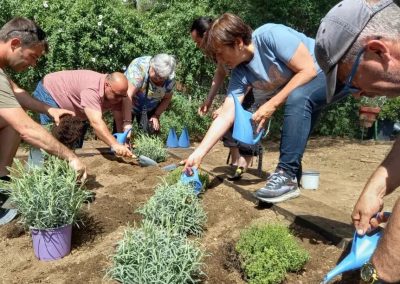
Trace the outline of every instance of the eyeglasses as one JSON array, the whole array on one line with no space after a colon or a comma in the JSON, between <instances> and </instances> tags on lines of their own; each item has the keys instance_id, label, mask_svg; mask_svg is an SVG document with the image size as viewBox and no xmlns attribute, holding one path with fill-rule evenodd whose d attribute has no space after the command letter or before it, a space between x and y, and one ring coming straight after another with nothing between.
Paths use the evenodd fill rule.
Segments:
<instances>
[{"instance_id":1,"label":"eyeglasses","mask_svg":"<svg viewBox=\"0 0 400 284\"><path fill-rule=\"evenodd\" d=\"M362 54L365 52L365 48L362 48L357 54L356 58L352 66L350 73L345 81L343 88L339 91L340 92L335 93L335 97L339 98L348 95L359 93L361 90L353 85L352 86L352 82L357 71L358 67L360 63Z\"/></svg>"},{"instance_id":2,"label":"eyeglasses","mask_svg":"<svg viewBox=\"0 0 400 284\"><path fill-rule=\"evenodd\" d=\"M108 85L110 88L113 94L118 97L127 97L127 93L126 92L121 94L121 93L116 92L112 87L110 83L108 83Z\"/></svg>"},{"instance_id":3,"label":"eyeglasses","mask_svg":"<svg viewBox=\"0 0 400 284\"><path fill-rule=\"evenodd\" d=\"M39 41L45 40L46 38L46 34L42 29L38 28L39 29L25 29L17 30L19 29L9 31L7 34L8 35L14 32L21 32L30 33L36 35Z\"/></svg>"}]
</instances>

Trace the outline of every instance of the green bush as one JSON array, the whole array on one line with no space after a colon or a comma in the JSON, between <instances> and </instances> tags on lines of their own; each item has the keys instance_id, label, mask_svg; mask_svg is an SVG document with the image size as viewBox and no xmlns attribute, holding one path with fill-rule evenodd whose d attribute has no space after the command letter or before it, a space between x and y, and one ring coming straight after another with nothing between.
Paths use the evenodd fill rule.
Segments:
<instances>
[{"instance_id":1,"label":"green bush","mask_svg":"<svg viewBox=\"0 0 400 284\"><path fill-rule=\"evenodd\" d=\"M79 216L81 206L90 196L90 192L83 190L81 186L77 184L77 174L68 164L68 163L53 156L48 155L43 167L30 167L26 170L24 165L19 160L14 160L15 167L10 169L12 181L6 186L10 189L10 196L11 200L15 205L22 217L22 221L28 226L39 229L56 228L63 225L76 223Z\"/></svg>"},{"instance_id":2,"label":"green bush","mask_svg":"<svg viewBox=\"0 0 400 284\"><path fill-rule=\"evenodd\" d=\"M350 96L349 97L335 104L330 106L326 109L322 111L320 120L318 122L315 129L315 133L325 136L335 136L360 137L360 130L358 113L360 104L359 101Z\"/></svg>"},{"instance_id":3,"label":"green bush","mask_svg":"<svg viewBox=\"0 0 400 284\"><path fill-rule=\"evenodd\" d=\"M204 227L207 217L200 201L195 194L191 186L183 185L181 182L173 185L163 184L158 185L154 194L144 206L136 211L143 215L145 219L165 228L172 231L183 234L189 234L199 236L203 233Z\"/></svg>"},{"instance_id":4,"label":"green bush","mask_svg":"<svg viewBox=\"0 0 400 284\"><path fill-rule=\"evenodd\" d=\"M201 104L201 100L194 98L190 99L186 96L180 93L176 93L173 97L171 104L168 109L161 117L161 121L160 121L162 129L161 137L166 140L168 133L170 128L174 128L179 134L185 126L187 127L191 139L193 139L197 136L202 136L207 130L211 122L210 116L204 116L202 117L197 114L197 109Z\"/></svg>"},{"instance_id":5,"label":"green bush","mask_svg":"<svg viewBox=\"0 0 400 284\"><path fill-rule=\"evenodd\" d=\"M149 222L144 222L142 227L137 229L130 228L125 231L123 240L119 242L116 253L113 257L113 267L107 271L107 275L113 279L122 283L140 284L147 283L197 283L200 276L203 275L202 268L202 263L203 253L198 244L192 241L187 240L185 236L178 234L174 234Z\"/></svg>"},{"instance_id":6,"label":"green bush","mask_svg":"<svg viewBox=\"0 0 400 284\"><path fill-rule=\"evenodd\" d=\"M300 270L309 259L308 253L302 248L299 245L287 227L277 224L270 224L262 226L254 226L242 233L236 247L236 249L239 254L244 272L249 282L253 284L281 283L284 279L287 272L296 272Z\"/></svg>"},{"instance_id":7,"label":"green bush","mask_svg":"<svg viewBox=\"0 0 400 284\"><path fill-rule=\"evenodd\" d=\"M396 98L386 100L385 104L381 107L381 110L378 117L382 120L388 120L393 121L395 122L400 120L400 96Z\"/></svg>"},{"instance_id":8,"label":"green bush","mask_svg":"<svg viewBox=\"0 0 400 284\"><path fill-rule=\"evenodd\" d=\"M136 146L135 150L134 150L136 155L138 156L143 155L152 159L157 162L162 162L166 160L167 155L167 151L164 147L162 140L158 137L141 134L135 138L134 142Z\"/></svg>"},{"instance_id":9,"label":"green bush","mask_svg":"<svg viewBox=\"0 0 400 284\"><path fill-rule=\"evenodd\" d=\"M182 174L183 166L180 166L173 170L174 171L169 172L165 178L165 182L170 185L173 185L179 182ZM206 189L210 183L209 176L207 173L200 170L199 171L199 178L202 184L202 189Z\"/></svg>"},{"instance_id":10,"label":"green bush","mask_svg":"<svg viewBox=\"0 0 400 284\"><path fill-rule=\"evenodd\" d=\"M134 1L116 0L54 0L50 1L0 0L2 11L0 15L0 25L17 15L33 18L42 26L49 36L50 53L38 63L37 67L21 74L13 74L14 79L23 87L31 91L45 74L65 69L90 69L100 72L110 72L124 70L134 58L145 55L152 55L163 52L173 54L179 59L175 77L180 86L179 95L174 96L172 107L161 118L161 136L163 140L167 137L169 128L174 127L179 131L186 125L192 137L204 135L211 121L209 117L201 118L197 115L197 108L208 92L215 67L194 44L188 34L193 19L206 15L214 18L225 12L237 13L254 28L268 22L285 24L314 37L321 19L329 9L339 1L325 0L284 0L240 0L236 1L224 0L187 0L177 1L145 0L137 2L139 10L134 8ZM331 106L323 115L316 133L323 135L359 137L358 119L353 111L353 103L348 102ZM281 115L274 120L271 131L273 135L279 134L281 125ZM143 2L152 4L147 6L143 9Z\"/></svg>"}]
</instances>

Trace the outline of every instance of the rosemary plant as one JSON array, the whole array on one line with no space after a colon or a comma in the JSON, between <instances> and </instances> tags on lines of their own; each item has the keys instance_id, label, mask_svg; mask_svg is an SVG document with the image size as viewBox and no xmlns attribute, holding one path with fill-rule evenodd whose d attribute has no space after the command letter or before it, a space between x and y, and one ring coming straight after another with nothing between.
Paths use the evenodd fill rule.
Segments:
<instances>
[{"instance_id":1,"label":"rosemary plant","mask_svg":"<svg viewBox=\"0 0 400 284\"><path fill-rule=\"evenodd\" d=\"M164 147L162 140L158 137L146 135L139 135L135 140L135 146L136 144L135 153L138 156L143 155L152 159L157 162L161 162L165 161L167 156L167 152L165 148Z\"/></svg>"},{"instance_id":2,"label":"rosemary plant","mask_svg":"<svg viewBox=\"0 0 400 284\"><path fill-rule=\"evenodd\" d=\"M80 209L84 201L90 197L90 192L82 190L82 186L77 184L77 176L75 171L69 166L67 162L50 155L46 157L46 161L42 167L32 167L25 169L24 165L18 160L14 161L15 167L10 169L12 181L7 185L10 189L10 198L22 216L22 221L28 226L40 229L46 229L59 227L64 225L76 223L79 216Z\"/></svg>"},{"instance_id":3,"label":"rosemary plant","mask_svg":"<svg viewBox=\"0 0 400 284\"><path fill-rule=\"evenodd\" d=\"M122 283L140 284L147 283L194 283L201 282L197 279L204 274L201 269L203 265L202 263L203 253L197 242L190 241L183 235L172 233L153 224L145 221L141 228L129 228L125 231L123 240L119 242L116 253L113 257L113 265L107 272L107 276Z\"/></svg>"},{"instance_id":4,"label":"rosemary plant","mask_svg":"<svg viewBox=\"0 0 400 284\"><path fill-rule=\"evenodd\" d=\"M173 185L169 185L165 183L157 186L155 193L144 206L136 210L143 215L146 220L150 221L159 226L161 226L175 232L183 234L189 234L199 236L203 233L205 224L207 217L200 201L197 197L190 185L184 185L180 182Z\"/></svg>"}]
</instances>

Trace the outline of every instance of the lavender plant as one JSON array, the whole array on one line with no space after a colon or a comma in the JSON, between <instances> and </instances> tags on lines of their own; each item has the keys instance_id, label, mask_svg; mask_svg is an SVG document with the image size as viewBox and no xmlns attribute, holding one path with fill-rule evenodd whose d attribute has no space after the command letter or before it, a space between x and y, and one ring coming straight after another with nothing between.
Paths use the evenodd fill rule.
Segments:
<instances>
[{"instance_id":1,"label":"lavender plant","mask_svg":"<svg viewBox=\"0 0 400 284\"><path fill-rule=\"evenodd\" d=\"M24 164L17 160L14 160L15 167L10 168L11 176L11 181L7 186L10 190L10 196L11 200L21 214L23 223L28 226L40 229L56 228L63 225L76 223L78 220L81 206L90 196L90 192L83 190L82 185L77 185L77 174L68 164L68 163L53 156L47 156L46 161L42 167L30 167L26 170Z\"/></svg>"},{"instance_id":2,"label":"lavender plant","mask_svg":"<svg viewBox=\"0 0 400 284\"><path fill-rule=\"evenodd\" d=\"M204 232L204 227L207 217L205 212L199 199L194 192L192 187L189 185L184 185L180 182L173 185L168 185L166 182L157 186L155 193L144 206L136 210L143 215L145 219L152 222L157 225L178 233L200 236Z\"/></svg>"},{"instance_id":3,"label":"lavender plant","mask_svg":"<svg viewBox=\"0 0 400 284\"><path fill-rule=\"evenodd\" d=\"M125 231L123 239L119 243L115 254L112 259L113 265L107 272L107 276L122 283L142 284L143 283L197 283L200 276L204 274L202 271L202 263L203 253L197 242L188 240L185 236L171 232L167 230L154 225L153 223L145 221L141 228L129 228Z\"/></svg>"},{"instance_id":4,"label":"lavender plant","mask_svg":"<svg viewBox=\"0 0 400 284\"><path fill-rule=\"evenodd\" d=\"M157 162L164 162L167 156L167 152L165 148L164 147L162 140L158 137L146 135L139 135L135 140L135 146L136 144L135 153L138 156L143 155L152 159Z\"/></svg>"}]
</instances>

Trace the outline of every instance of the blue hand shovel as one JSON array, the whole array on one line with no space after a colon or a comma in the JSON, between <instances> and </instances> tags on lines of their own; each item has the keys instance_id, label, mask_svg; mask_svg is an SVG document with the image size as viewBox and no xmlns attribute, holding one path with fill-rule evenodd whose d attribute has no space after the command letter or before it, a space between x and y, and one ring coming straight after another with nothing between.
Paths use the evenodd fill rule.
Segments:
<instances>
[{"instance_id":1,"label":"blue hand shovel","mask_svg":"<svg viewBox=\"0 0 400 284\"><path fill-rule=\"evenodd\" d=\"M259 142L263 135L265 130L261 130L254 138L253 130L252 121L251 123L252 117L252 113L244 109L236 96L233 95L233 97L235 108L235 114L233 130L232 137L237 140L244 143L251 145L255 145Z\"/></svg>"}]
</instances>

